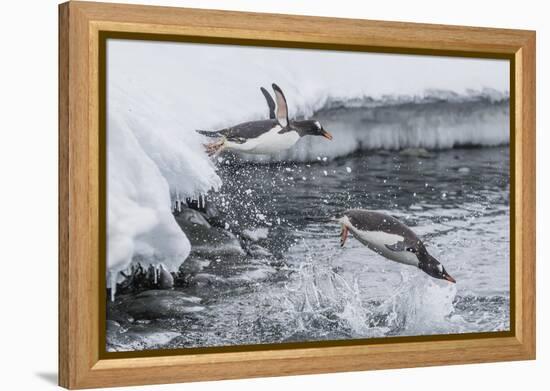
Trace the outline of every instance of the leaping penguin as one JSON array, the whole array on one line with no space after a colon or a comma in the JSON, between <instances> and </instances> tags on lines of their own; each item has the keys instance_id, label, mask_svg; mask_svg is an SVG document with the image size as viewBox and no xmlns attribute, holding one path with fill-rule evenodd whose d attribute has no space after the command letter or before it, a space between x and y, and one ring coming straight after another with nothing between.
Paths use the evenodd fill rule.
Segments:
<instances>
[{"instance_id":1,"label":"leaping penguin","mask_svg":"<svg viewBox=\"0 0 550 391\"><path fill-rule=\"evenodd\" d=\"M385 214L362 209L352 209L344 212L342 217L336 219L341 225L341 237L340 244L343 248L350 230L357 240L372 250L390 260L404 264L418 267L432 277L456 283L455 279L450 276L440 262L430 255L423 243L411 229L393 217Z\"/></svg>"},{"instance_id":2,"label":"leaping penguin","mask_svg":"<svg viewBox=\"0 0 550 391\"><path fill-rule=\"evenodd\" d=\"M223 149L238 151L253 154L270 154L277 153L291 147L302 137L310 135L324 137L332 141L332 135L325 130L317 120L289 121L287 104L286 99L282 91L276 84L272 84L276 99L276 106L268 92L264 88L260 88L270 108L270 119L246 122L227 128L216 131L197 130L198 133L211 137L219 137L217 141L205 145L208 155L214 155L220 153Z\"/></svg>"}]
</instances>

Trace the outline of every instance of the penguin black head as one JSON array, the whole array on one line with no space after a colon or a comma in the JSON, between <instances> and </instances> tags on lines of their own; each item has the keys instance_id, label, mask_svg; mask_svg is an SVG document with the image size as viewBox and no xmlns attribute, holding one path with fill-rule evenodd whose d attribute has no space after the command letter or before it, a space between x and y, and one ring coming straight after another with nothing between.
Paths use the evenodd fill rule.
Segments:
<instances>
[{"instance_id":1,"label":"penguin black head","mask_svg":"<svg viewBox=\"0 0 550 391\"><path fill-rule=\"evenodd\" d=\"M300 136L301 137L309 135L314 136L321 136L331 140L333 139L333 136L323 128L319 121L313 120L303 120L299 121L293 121L291 124L291 128L297 131Z\"/></svg>"},{"instance_id":2,"label":"penguin black head","mask_svg":"<svg viewBox=\"0 0 550 391\"><path fill-rule=\"evenodd\" d=\"M456 284L456 280L449 275L441 263L436 260L435 258L428 254L422 258L419 263L419 268L432 277L439 279L443 279Z\"/></svg>"}]
</instances>

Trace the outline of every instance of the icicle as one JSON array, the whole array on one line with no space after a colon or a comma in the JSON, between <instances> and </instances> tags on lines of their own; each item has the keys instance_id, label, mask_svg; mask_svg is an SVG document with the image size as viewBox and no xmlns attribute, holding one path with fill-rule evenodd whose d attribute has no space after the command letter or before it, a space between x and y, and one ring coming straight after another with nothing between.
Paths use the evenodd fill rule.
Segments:
<instances>
[{"instance_id":1,"label":"icicle","mask_svg":"<svg viewBox=\"0 0 550 391\"><path fill-rule=\"evenodd\" d=\"M181 212L182 211L182 207L181 206L182 202L180 197L180 193L178 189L176 192L176 206L177 212Z\"/></svg>"},{"instance_id":2,"label":"icicle","mask_svg":"<svg viewBox=\"0 0 550 391\"><path fill-rule=\"evenodd\" d=\"M172 275L165 266L161 263L159 266L160 271L159 274L159 284L158 284L160 289L169 289L173 288L174 282L173 276Z\"/></svg>"},{"instance_id":3,"label":"icicle","mask_svg":"<svg viewBox=\"0 0 550 391\"><path fill-rule=\"evenodd\" d=\"M114 302L116 293L117 285L117 274L119 273L111 272L110 271L109 276L110 283L111 295L110 293L111 302Z\"/></svg>"}]
</instances>

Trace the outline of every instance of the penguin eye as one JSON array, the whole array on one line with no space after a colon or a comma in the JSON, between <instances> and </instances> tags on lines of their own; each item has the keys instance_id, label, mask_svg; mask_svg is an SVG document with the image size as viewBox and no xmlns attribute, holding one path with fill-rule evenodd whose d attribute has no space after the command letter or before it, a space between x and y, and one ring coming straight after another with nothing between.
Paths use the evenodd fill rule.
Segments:
<instances>
[{"instance_id":1,"label":"penguin eye","mask_svg":"<svg viewBox=\"0 0 550 391\"><path fill-rule=\"evenodd\" d=\"M407 248L406 247L406 251L413 253L416 253L416 250L413 248L409 248L411 247Z\"/></svg>"},{"instance_id":2,"label":"penguin eye","mask_svg":"<svg viewBox=\"0 0 550 391\"><path fill-rule=\"evenodd\" d=\"M437 265L437 268L441 274L443 272L443 268L441 264Z\"/></svg>"}]
</instances>

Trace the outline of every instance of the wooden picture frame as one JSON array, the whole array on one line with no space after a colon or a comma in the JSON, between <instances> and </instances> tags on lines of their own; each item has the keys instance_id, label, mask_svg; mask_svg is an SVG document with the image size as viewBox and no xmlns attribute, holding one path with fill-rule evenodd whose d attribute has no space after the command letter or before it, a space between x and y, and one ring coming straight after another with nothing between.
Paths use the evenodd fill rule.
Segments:
<instances>
[{"instance_id":1,"label":"wooden picture frame","mask_svg":"<svg viewBox=\"0 0 550 391\"><path fill-rule=\"evenodd\" d=\"M535 35L533 31L281 15L70 1L59 6L59 385L70 389L301 374L535 359ZM164 40L191 37L197 42L206 41L259 44L267 46L331 48L392 53L437 54L455 56L509 59L511 66L511 174L511 247L513 290L511 297L511 332L498 335L481 335L474 338L417 338L358 344L351 343L327 346L255 349L143 357L103 358L99 348L102 336L100 328L103 278L98 260L104 240L100 234L105 224L103 190L101 173L105 171L102 128L105 112L105 99L101 100L101 61L105 61L102 33L155 35Z\"/></svg>"}]
</instances>

